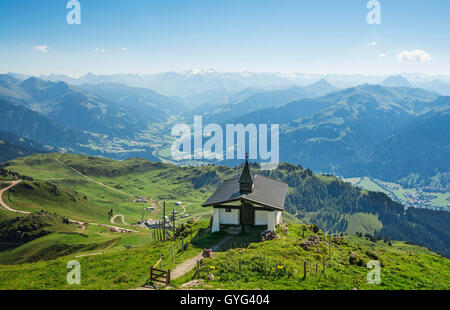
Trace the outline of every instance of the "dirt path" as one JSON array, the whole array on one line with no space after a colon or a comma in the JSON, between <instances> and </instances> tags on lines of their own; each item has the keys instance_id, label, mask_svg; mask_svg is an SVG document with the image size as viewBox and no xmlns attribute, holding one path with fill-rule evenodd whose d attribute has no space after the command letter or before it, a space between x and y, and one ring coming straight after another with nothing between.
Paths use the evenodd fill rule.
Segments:
<instances>
[{"instance_id":1,"label":"dirt path","mask_svg":"<svg viewBox=\"0 0 450 310\"><path fill-rule=\"evenodd\" d=\"M178 278L192 270L196 265L197 261L201 260L202 256L202 252L196 256L187 260L181 264L177 265L175 269L171 272L170 276L171 280L174 280Z\"/></svg>"},{"instance_id":2,"label":"dirt path","mask_svg":"<svg viewBox=\"0 0 450 310\"><path fill-rule=\"evenodd\" d=\"M195 267L198 260L202 259L202 253L201 253L196 256L187 260L184 262L176 266L176 268L172 271L171 272L171 280L172 280L176 279L190 271ZM213 252L217 252L222 245L228 241L231 237L232 236L228 235L218 243L212 247Z\"/></svg>"},{"instance_id":3,"label":"dirt path","mask_svg":"<svg viewBox=\"0 0 450 310\"><path fill-rule=\"evenodd\" d=\"M184 209L192 203L188 203L184 205L181 205L181 206L183 210L184 211L180 214L183 215L186 213L186 209Z\"/></svg>"},{"instance_id":4,"label":"dirt path","mask_svg":"<svg viewBox=\"0 0 450 310\"><path fill-rule=\"evenodd\" d=\"M74 257L77 258L78 258L90 256L94 256L103 254L105 253L91 253L87 254L84 254L76 256Z\"/></svg>"},{"instance_id":5,"label":"dirt path","mask_svg":"<svg viewBox=\"0 0 450 310\"><path fill-rule=\"evenodd\" d=\"M3 200L3 194L8 190L21 182L23 180L18 180L16 181L11 181L11 185L7 187L0 190L0 205L7 210L13 212L27 214L31 214L31 212L19 210L14 209L8 206ZM116 229L120 231L127 232L137 232L139 231L109 225L96 223L89 223L91 222L87 223L93 225L98 226L102 226ZM86 223L85 222L69 219L69 222L74 223L79 225L83 225Z\"/></svg>"},{"instance_id":6,"label":"dirt path","mask_svg":"<svg viewBox=\"0 0 450 310\"><path fill-rule=\"evenodd\" d=\"M6 209L7 210L13 212L26 214L30 214L31 212L24 211L18 210L13 209L8 206L3 200L3 196L4 192L8 191L8 190L16 185L22 181L23 180L18 180L16 181L11 181L11 185L0 190L0 205Z\"/></svg>"},{"instance_id":7,"label":"dirt path","mask_svg":"<svg viewBox=\"0 0 450 310\"><path fill-rule=\"evenodd\" d=\"M120 217L122 219L122 223L125 225L129 226L125 221L124 216L119 214L115 215L110 219L112 220L110 220L112 224L118 224L113 221L118 217Z\"/></svg>"},{"instance_id":8,"label":"dirt path","mask_svg":"<svg viewBox=\"0 0 450 310\"><path fill-rule=\"evenodd\" d=\"M130 229L118 227L116 226L104 224L89 222L83 222L75 220L73 220L69 219L69 222L81 225L86 224L86 223L90 225L107 227L110 228L116 229L121 232L138 232L138 231Z\"/></svg>"},{"instance_id":9,"label":"dirt path","mask_svg":"<svg viewBox=\"0 0 450 310\"><path fill-rule=\"evenodd\" d=\"M174 270L171 270L170 277L171 280L174 280L184 275L196 267L197 261L201 260L203 256L203 253L199 253L194 257L188 259L182 263L176 266ZM213 252L217 252L221 245L228 241L231 237L232 236L228 235L218 243L212 247ZM155 287L148 286L144 286L142 287L136 288L136 290L153 290L154 288Z\"/></svg>"},{"instance_id":10,"label":"dirt path","mask_svg":"<svg viewBox=\"0 0 450 310\"><path fill-rule=\"evenodd\" d=\"M130 197L134 197L134 195L127 193L111 187L93 179L83 174L79 171L59 160L60 159L55 158L56 161L63 165L72 170L83 177L90 181L109 189L125 195Z\"/></svg>"}]
</instances>

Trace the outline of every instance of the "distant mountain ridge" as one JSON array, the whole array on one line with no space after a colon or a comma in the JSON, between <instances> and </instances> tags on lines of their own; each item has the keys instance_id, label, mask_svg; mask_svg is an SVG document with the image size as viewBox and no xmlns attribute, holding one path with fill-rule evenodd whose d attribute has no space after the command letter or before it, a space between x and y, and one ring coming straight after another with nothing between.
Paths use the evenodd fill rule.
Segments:
<instances>
[{"instance_id":1,"label":"distant mountain ridge","mask_svg":"<svg viewBox=\"0 0 450 310\"><path fill-rule=\"evenodd\" d=\"M193 112L202 114L205 120L212 123L221 123L227 121L231 122L232 120L240 117L248 113L258 111L266 108L270 108L284 105L291 102L307 98L313 98L323 96L339 89L325 80L321 80L306 87L294 86L285 89L270 91L261 91L245 96L236 96L243 93L239 93L234 97L230 96L227 104L203 106L205 111L194 110Z\"/></svg>"},{"instance_id":2,"label":"distant mountain ridge","mask_svg":"<svg viewBox=\"0 0 450 310\"><path fill-rule=\"evenodd\" d=\"M108 84L73 86L61 81L53 82L31 77L23 81L18 80L8 75L2 75L0 79L0 98L14 104L20 105L39 113L60 125L67 126L80 131L86 131L97 134L116 136L122 138L129 138L152 122L165 122L169 115L182 112L183 108L176 99L163 96L149 89L141 89L115 84Z\"/></svg>"},{"instance_id":3,"label":"distant mountain ridge","mask_svg":"<svg viewBox=\"0 0 450 310\"><path fill-rule=\"evenodd\" d=\"M103 83L99 84L83 84L78 87L88 92L117 103L126 108L140 110L145 113L147 113L152 117L156 118L155 114L159 114L164 117L171 113L178 113L187 109L181 102L181 98L169 97L165 96L147 88L141 88L128 86L123 84L111 83Z\"/></svg>"},{"instance_id":4,"label":"distant mountain ridge","mask_svg":"<svg viewBox=\"0 0 450 310\"><path fill-rule=\"evenodd\" d=\"M0 163L7 161L14 158L27 156L39 153L47 153L49 150L45 148L41 145L31 140L24 138L18 136L12 133L4 131L0 131Z\"/></svg>"},{"instance_id":5,"label":"distant mountain ridge","mask_svg":"<svg viewBox=\"0 0 450 310\"><path fill-rule=\"evenodd\" d=\"M391 76L387 78L381 83L382 86L391 87L410 87L412 86L410 82L405 78L401 76Z\"/></svg>"},{"instance_id":6,"label":"distant mountain ridge","mask_svg":"<svg viewBox=\"0 0 450 310\"><path fill-rule=\"evenodd\" d=\"M3 113L2 121L0 123L0 130L11 132L25 138L31 139L41 144L65 147L70 147L78 143L87 143L88 137L84 134L78 131L56 124L48 118L23 106L13 104L1 99L0 100L0 108Z\"/></svg>"},{"instance_id":7,"label":"distant mountain ridge","mask_svg":"<svg viewBox=\"0 0 450 310\"><path fill-rule=\"evenodd\" d=\"M213 69L206 70L189 70L181 72L167 72L151 74L126 74L98 75L90 73L75 79L64 75L55 75L41 76L40 78L53 81L64 81L69 84L77 85L86 84L117 83L135 87L149 88L167 96L184 97L219 89L236 92L249 88L259 88L269 90L281 89L296 85L304 87L320 80L325 79L332 84L341 88L347 88L367 83L372 84L380 84L390 76L382 75L340 74L283 73L276 72L268 73L244 72L219 72ZM445 85L450 85L450 76L443 75L429 76L418 74L400 74L403 78L407 79L413 86L435 91L443 95L450 95L439 91L445 90ZM433 80L437 81L443 85L435 86Z\"/></svg>"},{"instance_id":8,"label":"distant mountain ridge","mask_svg":"<svg viewBox=\"0 0 450 310\"><path fill-rule=\"evenodd\" d=\"M318 98L295 101L282 106L254 111L236 119L229 119L223 123L241 123L245 124L256 123L280 124L280 160L303 165L319 172L334 174L347 177L366 175L376 175L380 177L394 177L380 164L389 160L389 151L385 154L382 160L375 155L379 147L387 137L400 130L410 122L423 113L431 109L437 109L442 103L442 98L438 98L438 94L420 89L401 87L387 87L367 84L343 90ZM404 173L397 173L395 181L404 176ZM441 149L440 156L445 156ZM448 126L442 121L443 127Z\"/></svg>"},{"instance_id":9,"label":"distant mountain ridge","mask_svg":"<svg viewBox=\"0 0 450 310\"><path fill-rule=\"evenodd\" d=\"M417 174L420 176L415 185L426 184L430 183L430 178L440 173L450 173L450 97L440 97L434 103L432 107L415 116L412 120L393 134L387 137L376 147L373 172L376 177L378 171L383 171L383 177L387 176L391 179L397 179L411 175Z\"/></svg>"}]
</instances>

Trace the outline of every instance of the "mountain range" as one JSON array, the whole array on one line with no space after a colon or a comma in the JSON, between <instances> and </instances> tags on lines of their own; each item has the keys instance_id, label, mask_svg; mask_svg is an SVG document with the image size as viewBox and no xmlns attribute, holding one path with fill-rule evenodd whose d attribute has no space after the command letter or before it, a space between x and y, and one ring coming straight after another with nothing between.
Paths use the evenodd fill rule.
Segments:
<instances>
[{"instance_id":1,"label":"mountain range","mask_svg":"<svg viewBox=\"0 0 450 310\"><path fill-rule=\"evenodd\" d=\"M321 80L306 87L295 86L284 89L272 91L266 91L251 93L247 89L232 96L230 101L226 104L218 105L206 105L194 110L192 114L201 114L208 123L220 123L226 121L230 122L246 114L251 112L273 107L282 106L291 102L302 99L320 97L338 90L338 88L329 83L325 80Z\"/></svg>"},{"instance_id":2,"label":"mountain range","mask_svg":"<svg viewBox=\"0 0 450 310\"><path fill-rule=\"evenodd\" d=\"M374 168L370 169L376 177L382 176L386 178L393 179L413 175L419 173L416 177L415 184L407 184L410 185L424 185L431 182L431 178L437 175L446 174L445 179L438 181L444 186L449 183L450 151L450 132L449 128L450 124L450 97L439 97L431 106L424 111L419 113L411 120L391 135L387 136L382 142L375 147L374 154L374 160L372 164ZM379 173L381 170L383 174Z\"/></svg>"},{"instance_id":3,"label":"mountain range","mask_svg":"<svg viewBox=\"0 0 450 310\"><path fill-rule=\"evenodd\" d=\"M367 175L373 175L384 179L397 180L413 172L430 177L439 172L447 172L449 160L445 160L450 140L447 135L449 123L447 119L446 108L449 102L448 97L440 97L435 93L419 89L403 87L386 87L366 84L336 92L317 98L295 101L285 105L256 111L235 119L228 119L225 123L241 123L245 124L256 123L280 124L280 160L292 163L298 163L317 171L348 177ZM436 130L429 129L416 137L410 128L416 128L415 122L426 128L433 125ZM431 156L416 156L412 151L416 148L422 149L416 153L425 152ZM405 164L411 156L415 156L415 164L411 165ZM411 148L401 148L398 143L411 143ZM430 141L422 144L426 148L421 148L419 138ZM394 161L391 155L395 148L398 155ZM440 165L434 162L439 159Z\"/></svg>"},{"instance_id":4,"label":"mountain range","mask_svg":"<svg viewBox=\"0 0 450 310\"><path fill-rule=\"evenodd\" d=\"M8 80L8 85L4 85L0 92L0 98L39 113L52 121L77 130L83 131L121 136L129 136L137 130L136 121L129 113L127 109L121 107L106 99L87 93L80 89L69 85L64 82L51 82L31 77L24 81L17 81Z\"/></svg>"},{"instance_id":5,"label":"mountain range","mask_svg":"<svg viewBox=\"0 0 450 310\"><path fill-rule=\"evenodd\" d=\"M286 88L293 86L306 86L323 79L340 88L346 88L366 84L381 84L386 80L390 80L392 76L384 75L338 74L283 73L227 72L219 72L213 69L206 70L188 70L181 72L167 72L151 74L128 74L96 75L91 73L75 78L64 75L49 75L39 77L45 80L56 81L63 81L71 85L115 83L136 87L150 88L157 92L167 96L186 97L220 89L232 92L238 92L248 88L258 88L268 90L274 90ZM429 76L421 74L408 74L394 76L405 78L413 87L422 88L437 92L442 95L450 95L450 76ZM15 74L16 77L24 79L28 76ZM401 86L395 84L391 86Z\"/></svg>"},{"instance_id":6,"label":"mountain range","mask_svg":"<svg viewBox=\"0 0 450 310\"><path fill-rule=\"evenodd\" d=\"M116 83L120 81L130 83L125 77L140 80L138 76L99 76L91 75L76 80L77 86L61 81L49 81L63 76L46 77L48 80L32 77L26 78L14 75L0 75L0 105L5 115L0 129L58 150L105 156L117 159L139 156L156 161L159 151L170 146L166 137L170 135L170 128L177 122L191 123L194 115L202 115L205 123L280 124L280 160L305 166L322 173L329 173L345 177L372 176L382 179L396 181L407 178L410 185L412 178L421 184L428 184L438 176L445 181L449 165L447 153L449 149L448 110L449 97L442 96L436 92L415 87L419 78L411 82L403 76L393 76L380 81L381 85L367 84L341 89L324 79L304 86L293 85L292 81L299 76L289 78L282 75L248 74L246 85L256 84L257 80L273 81L272 89L249 87L241 89L218 84L211 90L209 85L200 93L191 91L185 96L167 96L148 88ZM221 74L214 71L182 73L183 79L196 80L200 84L205 79L221 79L225 76L234 81L245 81L245 74ZM157 75L174 78L180 74ZM279 82L283 79L290 82L283 86ZM177 83L168 83L167 87L176 87ZM231 161L222 163L232 165L237 164Z\"/></svg>"}]
</instances>

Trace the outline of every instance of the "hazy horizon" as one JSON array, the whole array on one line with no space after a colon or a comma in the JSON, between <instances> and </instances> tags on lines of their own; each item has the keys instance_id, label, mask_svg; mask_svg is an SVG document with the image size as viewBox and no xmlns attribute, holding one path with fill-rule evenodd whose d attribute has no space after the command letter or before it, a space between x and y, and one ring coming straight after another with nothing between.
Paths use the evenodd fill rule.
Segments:
<instances>
[{"instance_id":1,"label":"hazy horizon","mask_svg":"<svg viewBox=\"0 0 450 310\"><path fill-rule=\"evenodd\" d=\"M321 72L281 71L249 71L245 70L239 71L221 71L211 68L207 69L201 68L186 68L188 69L180 70L159 71L151 72L115 72L107 73L101 72L87 71L81 74L59 73L54 72L48 73L39 73L37 74L29 72L10 71L6 72L6 71L0 73L1 74L13 74L38 77L43 76L61 75L76 79L89 75L103 76L124 75L155 75L168 73L189 74L193 75L198 74L212 73L211 70L219 74L270 74L288 77L296 75L323 77L328 76L359 76L378 77L401 76L408 76L441 77L450 77L450 74L433 74L417 72L397 72L381 74L377 74L358 72L347 73L331 72Z\"/></svg>"}]
</instances>

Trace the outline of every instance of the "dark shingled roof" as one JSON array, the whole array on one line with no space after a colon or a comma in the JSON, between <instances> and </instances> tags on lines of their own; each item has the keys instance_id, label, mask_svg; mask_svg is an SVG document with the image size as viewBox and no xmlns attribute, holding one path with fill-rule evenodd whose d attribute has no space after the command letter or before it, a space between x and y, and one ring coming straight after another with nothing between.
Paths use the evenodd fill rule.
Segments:
<instances>
[{"instance_id":1,"label":"dark shingled roof","mask_svg":"<svg viewBox=\"0 0 450 310\"><path fill-rule=\"evenodd\" d=\"M287 184L259 175L254 175L254 190L250 193L241 193L240 190L239 178L224 181L220 187L216 191L202 206L205 207L229 203L241 200L250 203L273 209L280 210L284 209L285 196L288 188Z\"/></svg>"}]
</instances>

